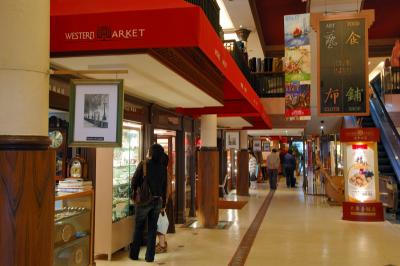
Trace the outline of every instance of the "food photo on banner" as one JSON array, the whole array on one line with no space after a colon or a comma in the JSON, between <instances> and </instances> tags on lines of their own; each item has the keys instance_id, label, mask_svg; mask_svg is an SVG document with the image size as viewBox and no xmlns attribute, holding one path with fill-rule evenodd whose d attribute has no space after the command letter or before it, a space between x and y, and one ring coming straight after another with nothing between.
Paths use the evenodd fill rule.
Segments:
<instances>
[{"instance_id":1,"label":"food photo on banner","mask_svg":"<svg viewBox=\"0 0 400 266\"><path fill-rule=\"evenodd\" d=\"M79 147L120 147L122 142L123 87L123 80L71 80L70 105L70 112L69 145Z\"/></svg>"}]
</instances>

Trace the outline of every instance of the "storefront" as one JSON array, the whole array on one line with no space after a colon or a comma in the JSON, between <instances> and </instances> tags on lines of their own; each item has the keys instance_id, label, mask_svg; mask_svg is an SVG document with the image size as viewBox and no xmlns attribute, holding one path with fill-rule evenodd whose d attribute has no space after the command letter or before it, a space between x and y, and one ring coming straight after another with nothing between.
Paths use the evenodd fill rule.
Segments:
<instances>
[{"instance_id":1,"label":"storefront","mask_svg":"<svg viewBox=\"0 0 400 266\"><path fill-rule=\"evenodd\" d=\"M66 196L57 196L56 207L57 217L55 221L56 232L61 238L56 240L55 261L73 260L79 254L83 254L85 263L94 259L90 254L98 255L106 253L110 260L113 252L130 245L133 232L134 209L131 199L131 178L138 164L146 155L149 146L156 142L163 146L170 159L168 169L171 177L171 205L169 209L172 218L170 232L175 232L174 222L183 223L189 212L195 216L193 191L195 162L193 158L194 144L194 120L188 117L184 117L172 111L125 94L124 109L124 116L122 136L122 148L68 148L67 141L68 137L69 101L68 97L70 77L51 78L50 93L49 135L53 141L53 147L56 151L56 167L55 180L58 182L71 176L69 168L72 158L80 158L85 165L86 173L82 178L93 185L93 190L77 191ZM71 237L78 232L88 235L88 241L83 237L79 237L72 243ZM86 216L71 212L72 208L80 208L86 212ZM72 235L65 235L64 231Z\"/></svg>"}]
</instances>

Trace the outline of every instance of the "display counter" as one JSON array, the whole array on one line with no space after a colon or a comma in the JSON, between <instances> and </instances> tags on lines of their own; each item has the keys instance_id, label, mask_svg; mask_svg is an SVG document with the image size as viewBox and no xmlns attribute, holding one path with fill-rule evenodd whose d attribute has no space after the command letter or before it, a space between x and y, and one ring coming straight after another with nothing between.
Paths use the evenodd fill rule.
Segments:
<instances>
[{"instance_id":1,"label":"display counter","mask_svg":"<svg viewBox=\"0 0 400 266\"><path fill-rule=\"evenodd\" d=\"M80 266L91 265L93 261L92 259L93 249L93 190L89 190L78 193L57 193L55 199L55 205L54 224L55 228L54 243L54 265L61 266L71 266L69 265Z\"/></svg>"}]
</instances>

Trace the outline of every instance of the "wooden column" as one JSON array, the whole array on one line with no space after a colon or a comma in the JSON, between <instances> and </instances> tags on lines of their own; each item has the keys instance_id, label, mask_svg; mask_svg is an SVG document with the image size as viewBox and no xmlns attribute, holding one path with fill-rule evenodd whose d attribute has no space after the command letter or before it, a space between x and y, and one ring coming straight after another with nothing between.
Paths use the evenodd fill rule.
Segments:
<instances>
[{"instance_id":1,"label":"wooden column","mask_svg":"<svg viewBox=\"0 0 400 266\"><path fill-rule=\"evenodd\" d=\"M248 196L249 194L249 172L248 168L249 154L247 150L240 150L237 154L237 168L238 172L237 179L237 195L242 196Z\"/></svg>"},{"instance_id":2,"label":"wooden column","mask_svg":"<svg viewBox=\"0 0 400 266\"><path fill-rule=\"evenodd\" d=\"M55 152L47 149L50 143L48 137L18 136L0 136L0 265L9 266L35 265L48 266L53 265L53 252L54 204L54 192Z\"/></svg>"},{"instance_id":3,"label":"wooden column","mask_svg":"<svg viewBox=\"0 0 400 266\"><path fill-rule=\"evenodd\" d=\"M184 131L176 131L176 161L177 165L176 174L176 223L181 224L185 223L186 219L186 189L185 166L185 148Z\"/></svg>"},{"instance_id":4,"label":"wooden column","mask_svg":"<svg viewBox=\"0 0 400 266\"><path fill-rule=\"evenodd\" d=\"M200 224L206 227L215 227L218 223L218 192L219 160L219 154L216 148L202 148L198 153L198 183L197 189L198 205L198 209L197 213Z\"/></svg>"}]
</instances>

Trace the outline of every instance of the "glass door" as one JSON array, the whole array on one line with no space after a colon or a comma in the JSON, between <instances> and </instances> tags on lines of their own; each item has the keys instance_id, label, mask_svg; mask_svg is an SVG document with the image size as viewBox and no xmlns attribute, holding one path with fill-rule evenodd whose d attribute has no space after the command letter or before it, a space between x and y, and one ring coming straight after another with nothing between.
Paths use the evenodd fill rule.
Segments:
<instances>
[{"instance_id":1,"label":"glass door","mask_svg":"<svg viewBox=\"0 0 400 266\"><path fill-rule=\"evenodd\" d=\"M131 196L131 189L130 187L131 179L141 159L141 125L139 124L124 122L123 125L122 148L114 148L113 169L113 206L112 217L113 223L133 214L133 202L130 200Z\"/></svg>"}]
</instances>

